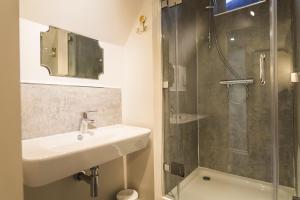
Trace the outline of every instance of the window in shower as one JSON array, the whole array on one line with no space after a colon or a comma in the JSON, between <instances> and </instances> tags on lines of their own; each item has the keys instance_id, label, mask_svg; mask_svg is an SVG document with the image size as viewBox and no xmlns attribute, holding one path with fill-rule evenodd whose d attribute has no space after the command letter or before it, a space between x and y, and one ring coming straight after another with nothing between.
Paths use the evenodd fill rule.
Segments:
<instances>
[{"instance_id":1,"label":"window in shower","mask_svg":"<svg viewBox=\"0 0 300 200\"><path fill-rule=\"evenodd\" d=\"M215 8L214 11L215 15L218 15L230 12L244 8L251 6L253 6L257 4L266 2L266 0L213 0L215 5L214 4Z\"/></svg>"}]
</instances>

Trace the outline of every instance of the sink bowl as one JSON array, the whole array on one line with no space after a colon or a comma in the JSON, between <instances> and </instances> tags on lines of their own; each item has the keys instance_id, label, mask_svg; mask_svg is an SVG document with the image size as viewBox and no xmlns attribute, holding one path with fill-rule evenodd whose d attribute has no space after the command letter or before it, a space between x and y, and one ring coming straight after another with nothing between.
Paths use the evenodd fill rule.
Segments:
<instances>
[{"instance_id":1,"label":"sink bowl","mask_svg":"<svg viewBox=\"0 0 300 200\"><path fill-rule=\"evenodd\" d=\"M55 181L72 175L82 170L110 161L119 157L142 149L146 147L149 140L150 133L149 129L142 128L124 125L113 125L92 130L88 133L80 135L80 132L73 132L37 138L22 140L22 156L23 162L24 184L31 187L35 187L45 185Z\"/></svg>"}]
</instances>

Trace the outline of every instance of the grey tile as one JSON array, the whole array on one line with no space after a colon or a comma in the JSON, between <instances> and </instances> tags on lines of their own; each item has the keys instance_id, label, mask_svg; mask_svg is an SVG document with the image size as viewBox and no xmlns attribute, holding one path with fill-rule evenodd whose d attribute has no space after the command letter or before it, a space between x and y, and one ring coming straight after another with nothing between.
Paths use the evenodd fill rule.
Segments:
<instances>
[{"instance_id":1,"label":"grey tile","mask_svg":"<svg viewBox=\"0 0 300 200\"><path fill-rule=\"evenodd\" d=\"M21 97L22 119L22 136L24 139L74 131L79 130L81 115L82 112L92 110L97 110L97 113L91 114L91 118L95 119L97 127L105 126L114 124L121 123L121 89L99 88L67 86L52 85L30 84L21 84Z\"/></svg>"}]
</instances>

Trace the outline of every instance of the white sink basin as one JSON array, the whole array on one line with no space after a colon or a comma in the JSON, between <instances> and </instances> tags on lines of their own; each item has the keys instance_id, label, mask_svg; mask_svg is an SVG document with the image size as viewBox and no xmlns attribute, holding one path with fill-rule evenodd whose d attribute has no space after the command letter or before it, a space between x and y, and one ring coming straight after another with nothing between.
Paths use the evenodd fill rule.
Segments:
<instances>
[{"instance_id":1,"label":"white sink basin","mask_svg":"<svg viewBox=\"0 0 300 200\"><path fill-rule=\"evenodd\" d=\"M78 139L79 132L73 132L62 134L58 134L50 136L31 139L22 140L22 154L23 162L24 184L33 187L41 186L55 181L72 175L82 170L107 162L124 155L137 151L146 147L149 140L150 130L148 129L123 125L115 125L91 130L93 134L83 134L82 140Z\"/></svg>"}]
</instances>

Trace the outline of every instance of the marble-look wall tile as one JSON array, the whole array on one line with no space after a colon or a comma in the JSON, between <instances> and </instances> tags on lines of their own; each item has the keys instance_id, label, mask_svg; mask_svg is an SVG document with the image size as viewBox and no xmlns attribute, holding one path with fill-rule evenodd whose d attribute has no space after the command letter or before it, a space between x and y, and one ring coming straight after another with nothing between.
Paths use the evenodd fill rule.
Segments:
<instances>
[{"instance_id":1,"label":"marble-look wall tile","mask_svg":"<svg viewBox=\"0 0 300 200\"><path fill-rule=\"evenodd\" d=\"M79 130L81 117L81 113L85 111L96 110L98 111L95 113L91 113L90 118L95 120L97 127L105 126L114 124L121 123L122 119L121 108L121 89L101 88L67 86L53 85L31 84L21 84L21 95L22 117L22 135L23 139L44 136L62 133Z\"/></svg>"}]
</instances>

